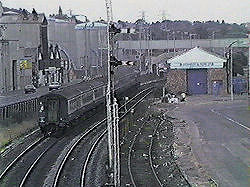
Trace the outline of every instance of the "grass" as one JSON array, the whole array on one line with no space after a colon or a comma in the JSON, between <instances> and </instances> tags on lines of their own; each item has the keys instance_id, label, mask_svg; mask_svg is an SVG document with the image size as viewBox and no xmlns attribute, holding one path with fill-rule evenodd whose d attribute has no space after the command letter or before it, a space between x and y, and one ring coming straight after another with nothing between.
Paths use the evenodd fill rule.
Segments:
<instances>
[{"instance_id":1,"label":"grass","mask_svg":"<svg viewBox=\"0 0 250 187\"><path fill-rule=\"evenodd\" d=\"M21 136L26 132L34 127L36 123L34 120L30 120L28 121L24 121L20 123L17 123L11 124L7 126L0 124L0 153L4 151L8 145L10 145L13 141L14 140L18 139Z\"/></svg>"}]
</instances>

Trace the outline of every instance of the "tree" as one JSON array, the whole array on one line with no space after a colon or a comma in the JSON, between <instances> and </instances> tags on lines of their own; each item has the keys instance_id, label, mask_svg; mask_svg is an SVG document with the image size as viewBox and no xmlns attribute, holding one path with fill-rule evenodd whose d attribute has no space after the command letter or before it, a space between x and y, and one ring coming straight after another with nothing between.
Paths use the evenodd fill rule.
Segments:
<instances>
[{"instance_id":1,"label":"tree","mask_svg":"<svg viewBox=\"0 0 250 187\"><path fill-rule=\"evenodd\" d=\"M243 69L244 66L247 66L248 60L248 58L241 52L234 52L233 55L233 73L234 75L239 74L243 75L244 74Z\"/></svg>"}]
</instances>

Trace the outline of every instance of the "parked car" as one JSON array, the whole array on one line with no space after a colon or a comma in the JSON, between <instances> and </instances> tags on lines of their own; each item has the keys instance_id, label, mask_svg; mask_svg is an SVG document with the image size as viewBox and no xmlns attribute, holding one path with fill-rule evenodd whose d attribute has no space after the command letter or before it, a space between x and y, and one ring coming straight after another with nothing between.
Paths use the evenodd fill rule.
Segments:
<instances>
[{"instance_id":1,"label":"parked car","mask_svg":"<svg viewBox=\"0 0 250 187\"><path fill-rule=\"evenodd\" d=\"M36 91L36 89L34 85L26 85L24 89L25 94L30 93L35 93Z\"/></svg>"},{"instance_id":2,"label":"parked car","mask_svg":"<svg viewBox=\"0 0 250 187\"><path fill-rule=\"evenodd\" d=\"M51 84L49 86L49 91L53 90L54 89L59 89L61 86L62 85L58 82L51 82Z\"/></svg>"}]
</instances>

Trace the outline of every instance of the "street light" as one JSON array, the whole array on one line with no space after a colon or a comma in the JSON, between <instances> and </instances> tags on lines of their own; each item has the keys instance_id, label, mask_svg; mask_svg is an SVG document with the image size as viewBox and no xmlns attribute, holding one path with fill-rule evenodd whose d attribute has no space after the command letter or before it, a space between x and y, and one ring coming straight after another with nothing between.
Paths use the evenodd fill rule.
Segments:
<instances>
[{"instance_id":1,"label":"street light","mask_svg":"<svg viewBox=\"0 0 250 187\"><path fill-rule=\"evenodd\" d=\"M191 49L192 47L192 36L196 36L198 34L191 34L190 32L189 37L190 37Z\"/></svg>"},{"instance_id":2,"label":"street light","mask_svg":"<svg viewBox=\"0 0 250 187\"><path fill-rule=\"evenodd\" d=\"M171 33L171 30L167 29L163 29L163 31L165 31L167 35L166 34L167 42L167 53L169 53L169 48L168 44L169 38L169 33Z\"/></svg>"},{"instance_id":3,"label":"street light","mask_svg":"<svg viewBox=\"0 0 250 187\"><path fill-rule=\"evenodd\" d=\"M231 43L228 47L229 50L230 48L230 55L231 53L230 58L231 58L230 61L230 77L231 81L230 79L230 85L231 99L233 102L233 50L232 45L238 42L239 41L235 41Z\"/></svg>"}]
</instances>

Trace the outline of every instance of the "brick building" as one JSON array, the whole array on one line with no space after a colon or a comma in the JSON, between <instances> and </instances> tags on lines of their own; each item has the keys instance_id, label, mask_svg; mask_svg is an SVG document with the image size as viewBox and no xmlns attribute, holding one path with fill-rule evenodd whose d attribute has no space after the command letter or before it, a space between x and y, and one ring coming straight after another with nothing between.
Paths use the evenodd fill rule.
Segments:
<instances>
[{"instance_id":1,"label":"brick building","mask_svg":"<svg viewBox=\"0 0 250 187\"><path fill-rule=\"evenodd\" d=\"M213 54L202 49L198 47L196 47L178 56L171 58L166 62L170 64L170 69L167 74L166 88L168 92L176 94L184 92L190 94L190 95L195 94L215 94L213 95L223 94L227 93L227 75L225 66L227 59L223 57Z\"/></svg>"}]
</instances>

